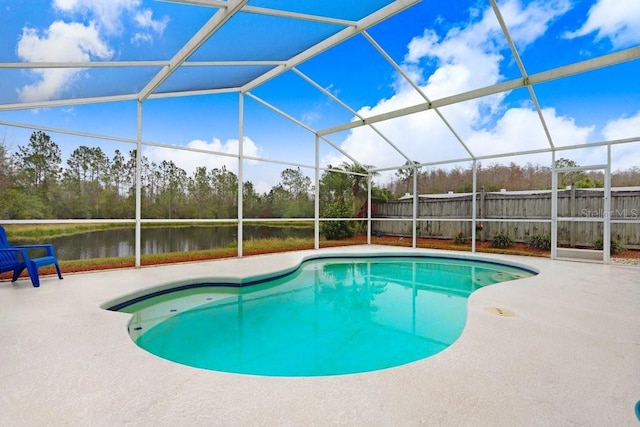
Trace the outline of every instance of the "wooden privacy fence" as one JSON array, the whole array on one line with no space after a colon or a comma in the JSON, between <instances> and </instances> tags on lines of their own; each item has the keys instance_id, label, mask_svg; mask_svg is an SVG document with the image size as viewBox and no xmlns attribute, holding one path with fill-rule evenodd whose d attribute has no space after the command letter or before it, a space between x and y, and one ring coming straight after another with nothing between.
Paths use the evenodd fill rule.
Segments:
<instances>
[{"instance_id":1,"label":"wooden privacy fence","mask_svg":"<svg viewBox=\"0 0 640 427\"><path fill-rule=\"evenodd\" d=\"M573 221L569 218L588 219L601 219L608 215L612 221L611 225L612 237L630 248L640 248L640 188L628 189L611 189L611 211L604 210L604 189L572 189L558 190L558 244L565 246L590 247L595 241L603 236L603 222ZM551 190L537 192L533 191L499 192L477 192L477 222L482 224L482 230L476 234L479 240L490 240L497 232L503 232L517 242L526 242L531 235L551 235ZM419 197L417 231L417 237L451 239L460 233L471 237L472 194L423 195ZM372 231L389 235L412 236L413 198L403 200L375 203L372 210ZM397 219L401 221L377 220L382 219ZM434 218L445 219L440 222Z\"/></svg>"}]
</instances>

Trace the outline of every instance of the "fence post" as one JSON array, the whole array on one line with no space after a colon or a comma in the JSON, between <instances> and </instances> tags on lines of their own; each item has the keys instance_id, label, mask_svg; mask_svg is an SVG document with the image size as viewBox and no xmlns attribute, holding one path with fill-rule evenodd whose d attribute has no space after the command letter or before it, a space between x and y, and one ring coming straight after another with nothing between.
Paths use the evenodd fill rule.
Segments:
<instances>
[{"instance_id":1,"label":"fence post","mask_svg":"<svg viewBox=\"0 0 640 427\"><path fill-rule=\"evenodd\" d=\"M485 229L486 225L484 224L482 220L484 220L485 216L485 212L486 208L485 203L485 188L483 185L481 188L480 198L479 209L479 214L480 220L483 225L483 227L481 231L480 232L480 239L481 241L485 241Z\"/></svg>"},{"instance_id":2,"label":"fence post","mask_svg":"<svg viewBox=\"0 0 640 427\"><path fill-rule=\"evenodd\" d=\"M572 183L571 186L570 200L569 215L573 219L576 215L576 188L575 183ZM576 223L571 219L570 226L570 247L575 249L576 243L576 236L575 238L576 230Z\"/></svg>"}]
</instances>

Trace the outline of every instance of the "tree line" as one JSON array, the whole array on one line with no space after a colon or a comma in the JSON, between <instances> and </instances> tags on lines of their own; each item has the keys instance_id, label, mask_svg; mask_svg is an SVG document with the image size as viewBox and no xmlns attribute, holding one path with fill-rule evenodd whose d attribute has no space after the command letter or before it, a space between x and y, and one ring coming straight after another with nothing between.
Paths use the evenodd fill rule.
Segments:
<instances>
[{"instance_id":1,"label":"tree line","mask_svg":"<svg viewBox=\"0 0 640 427\"><path fill-rule=\"evenodd\" d=\"M552 169L548 166L536 165L529 163L523 166L511 162L509 165L497 164L484 165L478 161L477 170L477 191L497 191L504 189L510 191L551 189ZM449 170L438 168L424 170L417 168L418 194L440 194L452 191L459 193L472 193L473 172L471 168L457 167ZM577 188L593 188L604 187L604 173L600 171L576 171L558 174L558 188L564 188L573 184ZM413 176L416 171L408 161L404 166L397 171L394 179L385 188L392 194L399 196L406 193L413 193ZM640 186L640 166L635 166L627 170L614 171L611 175L611 183L612 187ZM556 167L579 167L575 161L565 158L556 159Z\"/></svg>"},{"instance_id":2,"label":"tree line","mask_svg":"<svg viewBox=\"0 0 640 427\"><path fill-rule=\"evenodd\" d=\"M110 158L100 147L78 146L63 165L60 148L47 133L36 131L30 137L29 142L11 153L4 142L0 139L0 219L114 219L135 217L135 191L136 149L124 153L117 149ZM197 167L191 175L172 161L152 162L143 156L141 160L141 205L143 218L176 219L237 219L238 176L225 167L215 168ZM280 174L279 182L267 192L258 193L251 181L243 181L243 218L313 218L315 211L315 188L311 179L298 168L286 168ZM366 217L367 181L364 175L371 166L343 162L336 166L328 165L319 182L321 216L326 218L347 217ZM423 170L407 162L384 187L372 186L373 199L379 201L391 200L413 191L413 174L417 172L418 192L424 194L454 192L472 192L472 168L435 169ZM547 189L551 187L551 167L528 164L522 166L512 163L508 165L493 164L488 166L478 164L478 191L483 187L486 191ZM560 175L559 186L574 184L578 187L597 187L603 185L603 175L596 172L574 172ZM640 167L612 173L612 186L640 186ZM560 158L557 166L578 166L574 161ZM339 234L350 234L352 229L342 223Z\"/></svg>"},{"instance_id":3,"label":"tree line","mask_svg":"<svg viewBox=\"0 0 640 427\"><path fill-rule=\"evenodd\" d=\"M38 131L31 135L28 144L18 146L14 153L10 153L4 141L0 141L0 219L111 219L135 217L136 149L124 153L117 149L111 158L99 147L79 146L71 154L63 167L60 148L46 132ZM141 160L141 206L143 218L178 219L237 219L238 176L225 167L215 168L197 167L191 175L172 161L152 162L143 156ZM243 182L243 218L313 218L315 211L314 195L315 189L311 179L298 168L286 168L281 172L279 182L267 192L259 194L251 181ZM345 163L323 173L320 183L322 208L330 217L333 208L339 206L340 214L349 217L357 213L367 196L365 180L360 176L342 172L367 172L362 167Z\"/></svg>"}]
</instances>

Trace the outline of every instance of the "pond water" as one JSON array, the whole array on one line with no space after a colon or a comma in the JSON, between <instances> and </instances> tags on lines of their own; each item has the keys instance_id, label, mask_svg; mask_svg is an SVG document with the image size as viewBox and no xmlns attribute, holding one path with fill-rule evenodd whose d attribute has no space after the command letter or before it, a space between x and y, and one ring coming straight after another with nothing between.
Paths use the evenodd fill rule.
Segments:
<instances>
[{"instance_id":1,"label":"pond water","mask_svg":"<svg viewBox=\"0 0 640 427\"><path fill-rule=\"evenodd\" d=\"M148 254L193 251L225 247L237 244L237 226L201 226L179 227L163 227L143 228L141 235L142 254ZM47 243L53 243L58 260L69 260L112 257L134 256L135 252L135 230L131 228L98 231L48 239ZM280 238L289 237L313 237L313 229L307 228L274 227L260 226L245 226L243 230L244 240L253 240L274 237Z\"/></svg>"}]
</instances>

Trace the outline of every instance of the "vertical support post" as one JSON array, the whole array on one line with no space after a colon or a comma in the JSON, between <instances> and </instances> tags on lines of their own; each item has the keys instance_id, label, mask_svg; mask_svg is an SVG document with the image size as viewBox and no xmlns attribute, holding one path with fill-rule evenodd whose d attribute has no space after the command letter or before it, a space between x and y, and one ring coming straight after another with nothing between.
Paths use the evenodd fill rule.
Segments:
<instances>
[{"instance_id":1,"label":"vertical support post","mask_svg":"<svg viewBox=\"0 0 640 427\"><path fill-rule=\"evenodd\" d=\"M481 221L485 219L486 213L486 198L485 200L486 194L485 187L483 186L481 187L480 200L480 208L479 206L480 214L480 219ZM484 228L485 224L483 222L483 229L481 230L480 237L480 241L484 241L485 232Z\"/></svg>"},{"instance_id":2,"label":"vertical support post","mask_svg":"<svg viewBox=\"0 0 640 427\"><path fill-rule=\"evenodd\" d=\"M135 268L141 268L141 180L142 136L142 102L138 100L137 109L137 120L136 143L136 150L135 189Z\"/></svg>"},{"instance_id":3,"label":"vertical support post","mask_svg":"<svg viewBox=\"0 0 640 427\"><path fill-rule=\"evenodd\" d=\"M551 206L551 259L557 259L557 246L558 242L557 235L558 230L557 217L558 204L557 201L558 194L557 187L557 175L556 166L555 151L552 151L552 183Z\"/></svg>"},{"instance_id":4,"label":"vertical support post","mask_svg":"<svg viewBox=\"0 0 640 427\"><path fill-rule=\"evenodd\" d=\"M316 133L315 138L315 184L314 217L314 247L317 251L320 247L319 245L320 233L320 167L319 165L320 159L319 136Z\"/></svg>"},{"instance_id":5,"label":"vertical support post","mask_svg":"<svg viewBox=\"0 0 640 427\"><path fill-rule=\"evenodd\" d=\"M477 161L473 159L472 166L473 175L472 178L472 228L471 232L472 236L472 247L471 249L472 253L476 253L476 236L477 202L476 198L477 192Z\"/></svg>"},{"instance_id":6,"label":"vertical support post","mask_svg":"<svg viewBox=\"0 0 640 427\"><path fill-rule=\"evenodd\" d=\"M370 173L367 177L368 194L367 205L367 245L371 245L371 225L372 223L371 218L372 202L371 198L372 188L372 176Z\"/></svg>"},{"instance_id":7,"label":"vertical support post","mask_svg":"<svg viewBox=\"0 0 640 427\"><path fill-rule=\"evenodd\" d=\"M417 318L417 299L418 293L417 284L418 278L417 267L416 262L412 262L412 277L411 281L412 289L412 329L411 327L412 334L416 334Z\"/></svg>"},{"instance_id":8,"label":"vertical support post","mask_svg":"<svg viewBox=\"0 0 640 427\"><path fill-rule=\"evenodd\" d=\"M570 197L569 215L572 219L570 223L570 247L575 249L576 241L575 235L576 233L576 224L573 218L577 216L576 193L576 187L575 182L571 184Z\"/></svg>"},{"instance_id":9,"label":"vertical support post","mask_svg":"<svg viewBox=\"0 0 640 427\"><path fill-rule=\"evenodd\" d=\"M238 129L238 188L237 201L238 205L237 210L237 255L240 259L243 255L243 178L243 137L244 95L241 91L239 94L239 106Z\"/></svg>"},{"instance_id":10,"label":"vertical support post","mask_svg":"<svg viewBox=\"0 0 640 427\"><path fill-rule=\"evenodd\" d=\"M413 165L413 218L412 222L413 228L412 248L417 248L417 225L418 207L419 201L417 179L417 169L415 165Z\"/></svg>"},{"instance_id":11,"label":"vertical support post","mask_svg":"<svg viewBox=\"0 0 640 427\"><path fill-rule=\"evenodd\" d=\"M604 219L603 228L603 260L604 264L610 264L611 236L611 216L612 212L611 189L611 179L610 175L611 171L611 145L607 144L607 163L605 171L605 193L603 202L604 204L603 221Z\"/></svg>"}]
</instances>

